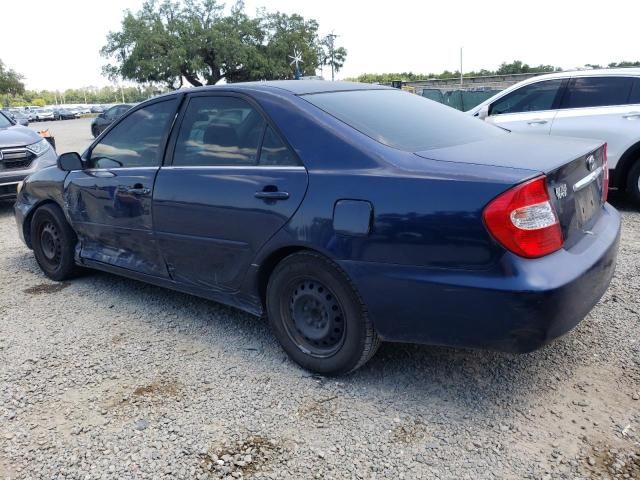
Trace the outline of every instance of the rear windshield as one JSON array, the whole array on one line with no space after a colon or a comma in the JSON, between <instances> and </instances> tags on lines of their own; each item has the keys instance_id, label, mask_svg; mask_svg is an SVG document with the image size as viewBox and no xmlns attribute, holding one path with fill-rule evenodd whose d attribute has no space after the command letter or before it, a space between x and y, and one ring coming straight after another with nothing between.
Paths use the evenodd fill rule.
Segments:
<instances>
[{"instance_id":1,"label":"rear windshield","mask_svg":"<svg viewBox=\"0 0 640 480\"><path fill-rule=\"evenodd\" d=\"M506 131L449 107L414 94L397 90L357 90L359 91L336 92L303 95L302 98L384 145L407 151L415 152L473 142L493 136L505 134Z\"/></svg>"}]
</instances>

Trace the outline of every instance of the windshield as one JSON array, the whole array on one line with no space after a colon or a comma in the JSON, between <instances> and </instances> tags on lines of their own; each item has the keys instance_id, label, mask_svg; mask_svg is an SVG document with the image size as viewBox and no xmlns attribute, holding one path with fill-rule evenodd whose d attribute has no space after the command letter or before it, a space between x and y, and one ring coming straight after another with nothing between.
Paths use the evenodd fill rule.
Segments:
<instances>
[{"instance_id":1,"label":"windshield","mask_svg":"<svg viewBox=\"0 0 640 480\"><path fill-rule=\"evenodd\" d=\"M454 109L411 93L391 90L365 90L310 94L301 97L364 134L385 145L407 151L415 152L461 144L469 143L490 137L507 134L504 130L488 124Z\"/></svg>"},{"instance_id":2,"label":"windshield","mask_svg":"<svg viewBox=\"0 0 640 480\"><path fill-rule=\"evenodd\" d=\"M12 123L3 112L0 112L0 128L6 128L14 124L12 124Z\"/></svg>"}]
</instances>

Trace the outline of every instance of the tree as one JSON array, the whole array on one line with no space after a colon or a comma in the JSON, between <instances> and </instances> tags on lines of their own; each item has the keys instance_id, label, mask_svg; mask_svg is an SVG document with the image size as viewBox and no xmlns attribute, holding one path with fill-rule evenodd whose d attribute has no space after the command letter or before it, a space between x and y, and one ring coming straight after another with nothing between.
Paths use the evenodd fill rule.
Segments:
<instances>
[{"instance_id":1,"label":"tree","mask_svg":"<svg viewBox=\"0 0 640 480\"><path fill-rule=\"evenodd\" d=\"M514 60L513 62L508 64L504 62L500 65L495 74L502 75L528 73L553 72L561 69L554 67L550 65L540 65L532 67L525 63L519 60Z\"/></svg>"},{"instance_id":2,"label":"tree","mask_svg":"<svg viewBox=\"0 0 640 480\"><path fill-rule=\"evenodd\" d=\"M640 65L640 61L622 61L620 62L613 62L608 64L609 69L610 68L615 68L634 67L639 67Z\"/></svg>"},{"instance_id":3,"label":"tree","mask_svg":"<svg viewBox=\"0 0 640 480\"><path fill-rule=\"evenodd\" d=\"M0 58L0 94L19 95L24 92L24 85L21 80L24 77L13 70L6 67Z\"/></svg>"},{"instance_id":4,"label":"tree","mask_svg":"<svg viewBox=\"0 0 640 480\"><path fill-rule=\"evenodd\" d=\"M226 14L222 4L215 0L161 0L147 0L138 13L126 12L120 31L110 32L101 53L113 62L104 67L104 73L112 79L121 78L143 83L163 84L172 89L180 88L185 81L192 85L214 84L223 79L230 82L269 79L292 78L294 71L287 58L296 48L303 54L303 74L313 74L320 64L317 21L295 14L269 13L262 8L254 19L245 14L243 2L239 0ZM340 61L344 62L346 55L345 50Z\"/></svg>"},{"instance_id":5,"label":"tree","mask_svg":"<svg viewBox=\"0 0 640 480\"><path fill-rule=\"evenodd\" d=\"M320 41L320 53L321 57L320 60L321 65L326 65L330 67L332 72L332 81L334 77L334 72L338 72L342 67L346 58L347 52L344 47L335 47L335 41L336 35L332 34L329 34Z\"/></svg>"}]
</instances>

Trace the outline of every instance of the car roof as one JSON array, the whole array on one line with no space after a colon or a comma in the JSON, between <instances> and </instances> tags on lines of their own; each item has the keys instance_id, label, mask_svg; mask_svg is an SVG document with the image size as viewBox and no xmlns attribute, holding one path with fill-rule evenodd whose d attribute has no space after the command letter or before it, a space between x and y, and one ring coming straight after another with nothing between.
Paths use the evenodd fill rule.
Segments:
<instances>
[{"instance_id":1,"label":"car roof","mask_svg":"<svg viewBox=\"0 0 640 480\"><path fill-rule=\"evenodd\" d=\"M250 88L260 87L275 88L287 91L296 95L301 95L319 93L342 91L365 90L370 90L389 89L390 87L374 84L368 84L355 82L337 81L311 80L275 80L277 81L249 82L239 83L230 85L231 87Z\"/></svg>"},{"instance_id":2,"label":"car roof","mask_svg":"<svg viewBox=\"0 0 640 480\"><path fill-rule=\"evenodd\" d=\"M175 95L179 93L187 93L201 91L231 90L242 91L256 91L268 89L274 89L286 91L295 95L300 95L331 92L363 90L396 90L383 85L341 81L307 80L276 80L274 81L240 82L236 83L197 87L190 87L166 93L153 98L157 98Z\"/></svg>"},{"instance_id":3,"label":"car roof","mask_svg":"<svg viewBox=\"0 0 640 480\"><path fill-rule=\"evenodd\" d=\"M640 76L640 68L613 68L611 69L600 69L578 70L566 71L550 73L548 74L538 75L525 81L537 81L545 79L568 78L578 76L584 77L585 76Z\"/></svg>"}]
</instances>

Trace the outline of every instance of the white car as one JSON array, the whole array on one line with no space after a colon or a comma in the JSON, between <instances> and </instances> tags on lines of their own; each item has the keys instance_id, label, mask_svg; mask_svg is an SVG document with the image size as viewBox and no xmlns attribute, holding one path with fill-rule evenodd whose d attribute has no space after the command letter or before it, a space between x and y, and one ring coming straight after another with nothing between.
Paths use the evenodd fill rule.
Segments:
<instances>
[{"instance_id":1,"label":"white car","mask_svg":"<svg viewBox=\"0 0 640 480\"><path fill-rule=\"evenodd\" d=\"M610 185L626 192L640 206L640 68L626 68L561 72L537 76L514 85L490 98L466 113L516 132L561 136L581 137L607 141L607 154L610 173Z\"/></svg>"},{"instance_id":2,"label":"white car","mask_svg":"<svg viewBox=\"0 0 640 480\"><path fill-rule=\"evenodd\" d=\"M48 108L41 108L34 111L34 116L36 121L39 121L54 120L54 113L52 109Z\"/></svg>"}]
</instances>

